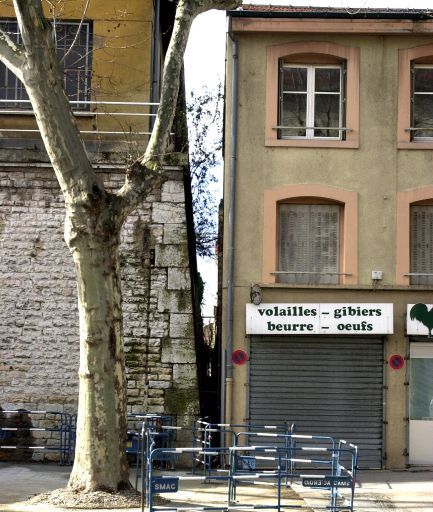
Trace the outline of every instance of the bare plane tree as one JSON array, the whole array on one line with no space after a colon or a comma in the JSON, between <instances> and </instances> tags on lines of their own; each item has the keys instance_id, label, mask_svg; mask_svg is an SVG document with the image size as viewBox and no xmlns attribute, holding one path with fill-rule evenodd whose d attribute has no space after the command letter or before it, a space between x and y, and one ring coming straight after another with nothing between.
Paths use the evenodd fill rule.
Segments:
<instances>
[{"instance_id":1,"label":"bare plane tree","mask_svg":"<svg viewBox=\"0 0 433 512\"><path fill-rule=\"evenodd\" d=\"M231 9L241 4L240 0L179 0L170 45L166 55L160 104L150 141L142 158L127 169L125 182L121 189L113 193L109 192L94 171L83 144L65 92L53 42L51 23L45 18L40 0L13 0L14 7L23 44L18 46L4 32L0 32L0 60L23 82L31 102L39 129L64 197L66 210L65 239L75 263L79 305L80 335L79 401L75 462L69 482L69 488L79 491L118 490L129 486L128 470L125 452L126 432L126 388L122 330L121 294L119 270L119 242L121 228L126 218L144 199L148 193L162 178L162 166L175 110L184 52L192 22L197 15L211 9Z\"/></svg>"}]
</instances>

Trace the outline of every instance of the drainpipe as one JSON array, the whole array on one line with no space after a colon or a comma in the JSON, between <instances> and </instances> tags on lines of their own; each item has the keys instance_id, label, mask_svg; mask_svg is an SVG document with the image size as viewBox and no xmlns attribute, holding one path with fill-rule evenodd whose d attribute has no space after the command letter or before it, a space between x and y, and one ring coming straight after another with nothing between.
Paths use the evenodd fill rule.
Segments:
<instances>
[{"instance_id":1,"label":"drainpipe","mask_svg":"<svg viewBox=\"0 0 433 512\"><path fill-rule=\"evenodd\" d=\"M235 215L235 187L237 150L237 128L238 80L238 42L229 28L229 35L232 41L232 80L231 103L231 122L230 145L230 163L229 186L228 221L227 268L227 295L226 318L226 345L225 394L226 402L225 406L226 414L225 422L229 424L232 423L233 369L232 363L233 341L233 318L234 284L233 280L234 270L234 247L235 225L234 221Z\"/></svg>"},{"instance_id":2,"label":"drainpipe","mask_svg":"<svg viewBox=\"0 0 433 512\"><path fill-rule=\"evenodd\" d=\"M152 47L151 80L150 102L155 103L159 103L160 85L160 65L161 61L160 32L160 0L154 0L153 19ZM155 120L155 116L158 108L155 104L151 106L150 129L152 130Z\"/></svg>"}]
</instances>

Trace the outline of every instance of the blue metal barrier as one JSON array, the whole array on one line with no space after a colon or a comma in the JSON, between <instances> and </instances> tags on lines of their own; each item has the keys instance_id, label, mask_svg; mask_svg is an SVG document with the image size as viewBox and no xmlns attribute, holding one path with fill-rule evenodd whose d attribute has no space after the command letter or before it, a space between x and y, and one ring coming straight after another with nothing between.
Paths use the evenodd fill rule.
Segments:
<instances>
[{"instance_id":1,"label":"blue metal barrier","mask_svg":"<svg viewBox=\"0 0 433 512\"><path fill-rule=\"evenodd\" d=\"M67 413L55 411L42 411L34 410L19 409L15 410L4 410L0 411L0 450L28 450L32 452L57 452L59 455L59 464L66 465L71 463L72 453L72 443L71 439L72 425L72 416ZM37 445L32 443L21 443L11 444L15 435L26 434L31 437L33 433L40 433L46 431L46 436L44 440L44 444ZM17 426L8 426L12 422ZM24 422L23 416L27 416L26 417Z\"/></svg>"}]
</instances>

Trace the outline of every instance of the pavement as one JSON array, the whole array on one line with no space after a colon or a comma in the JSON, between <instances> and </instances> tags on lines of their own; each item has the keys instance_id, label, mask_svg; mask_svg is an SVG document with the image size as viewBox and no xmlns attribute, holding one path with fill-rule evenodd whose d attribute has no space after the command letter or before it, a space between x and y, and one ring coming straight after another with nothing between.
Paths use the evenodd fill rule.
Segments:
<instances>
[{"instance_id":1,"label":"pavement","mask_svg":"<svg viewBox=\"0 0 433 512\"><path fill-rule=\"evenodd\" d=\"M355 512L399 511L404 512L433 512L433 467L399 471L393 470L359 471L356 485L354 507ZM69 478L70 467L63 467L53 464L0 462L0 512L73 512L78 509L64 509L42 505L25 505L25 500L35 494L45 492L65 486ZM163 494L176 506L190 507L194 505L201 506L224 505L227 499L226 485L193 481L183 483L179 491L173 494ZM303 512L323 510L326 505L327 491L303 487L295 482L291 488L282 492L282 508ZM275 487L263 485L249 485L240 489L238 495L238 504L248 506L260 504L267 506L276 504ZM111 512L124 512L125 509L111 509ZM140 508L132 508L129 512L139 512Z\"/></svg>"}]
</instances>

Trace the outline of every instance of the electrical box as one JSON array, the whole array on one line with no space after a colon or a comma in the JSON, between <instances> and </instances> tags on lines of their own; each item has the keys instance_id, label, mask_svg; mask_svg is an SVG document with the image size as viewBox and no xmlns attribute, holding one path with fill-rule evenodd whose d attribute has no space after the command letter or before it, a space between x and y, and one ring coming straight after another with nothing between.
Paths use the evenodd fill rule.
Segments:
<instances>
[{"instance_id":1,"label":"electrical box","mask_svg":"<svg viewBox=\"0 0 433 512\"><path fill-rule=\"evenodd\" d=\"M372 271L372 280L382 280L383 278L383 271Z\"/></svg>"}]
</instances>

